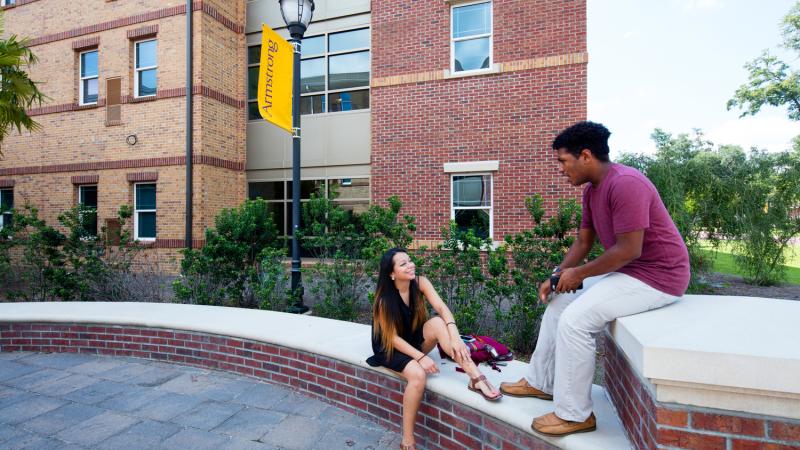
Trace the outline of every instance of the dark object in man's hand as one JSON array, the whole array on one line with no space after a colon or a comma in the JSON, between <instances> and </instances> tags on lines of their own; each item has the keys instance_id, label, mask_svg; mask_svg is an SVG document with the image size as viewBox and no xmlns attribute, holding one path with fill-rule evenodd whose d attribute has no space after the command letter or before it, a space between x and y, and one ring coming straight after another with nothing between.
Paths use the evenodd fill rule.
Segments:
<instances>
[{"instance_id":1,"label":"dark object in man's hand","mask_svg":"<svg viewBox=\"0 0 800 450\"><path fill-rule=\"evenodd\" d=\"M550 282L551 292L555 293L558 284L560 279L560 275L558 274L553 274L550 278ZM581 281L581 284L575 289L578 290L583 289L583 284Z\"/></svg>"}]
</instances>

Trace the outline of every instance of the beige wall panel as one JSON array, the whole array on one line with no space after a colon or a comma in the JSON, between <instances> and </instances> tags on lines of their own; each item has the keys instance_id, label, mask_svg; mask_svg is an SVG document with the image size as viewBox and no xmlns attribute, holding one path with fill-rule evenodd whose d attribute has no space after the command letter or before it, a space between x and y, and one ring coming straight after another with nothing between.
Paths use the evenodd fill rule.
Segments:
<instances>
[{"instance_id":1,"label":"beige wall panel","mask_svg":"<svg viewBox=\"0 0 800 450\"><path fill-rule=\"evenodd\" d=\"M352 112L302 116L302 132L301 163L303 167L310 167L330 165L370 164L370 114L369 110ZM249 122L247 128L247 170L287 168L292 165L292 144L288 133L266 122Z\"/></svg>"},{"instance_id":2,"label":"beige wall panel","mask_svg":"<svg viewBox=\"0 0 800 450\"><path fill-rule=\"evenodd\" d=\"M246 144L247 154L247 163L246 168L250 170L272 168L281 168L287 166L284 156L291 148L291 137L287 132L275 126L263 121L253 121L247 123L247 140Z\"/></svg>"},{"instance_id":3,"label":"beige wall panel","mask_svg":"<svg viewBox=\"0 0 800 450\"><path fill-rule=\"evenodd\" d=\"M368 109L362 111L333 114L324 117L325 123L326 165L337 165L370 164L371 133L370 128L370 113Z\"/></svg>"}]
</instances>

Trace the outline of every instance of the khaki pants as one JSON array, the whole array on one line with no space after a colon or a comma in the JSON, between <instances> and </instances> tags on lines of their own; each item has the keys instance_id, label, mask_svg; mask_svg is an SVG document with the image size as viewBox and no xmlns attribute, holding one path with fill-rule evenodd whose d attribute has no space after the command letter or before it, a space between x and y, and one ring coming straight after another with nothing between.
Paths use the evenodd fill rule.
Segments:
<instances>
[{"instance_id":1,"label":"khaki pants","mask_svg":"<svg viewBox=\"0 0 800 450\"><path fill-rule=\"evenodd\" d=\"M584 279L584 289L570 294L553 295L544 314L537 343L525 377L530 385L554 396L555 414L562 419L580 422L586 420L592 412L591 387L595 369L596 334L602 331L607 323L617 318L659 308L677 301L681 298L661 292L634 278L616 271L606 275Z\"/></svg>"}]
</instances>

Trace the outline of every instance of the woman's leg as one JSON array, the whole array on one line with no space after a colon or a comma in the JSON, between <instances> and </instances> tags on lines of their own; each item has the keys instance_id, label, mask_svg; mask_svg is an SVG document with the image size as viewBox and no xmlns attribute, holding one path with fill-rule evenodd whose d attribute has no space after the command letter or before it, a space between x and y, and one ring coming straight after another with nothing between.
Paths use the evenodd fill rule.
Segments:
<instances>
[{"instance_id":1,"label":"woman's leg","mask_svg":"<svg viewBox=\"0 0 800 450\"><path fill-rule=\"evenodd\" d=\"M426 372L417 361L411 361L406 366L402 373L403 377L407 380L407 384L403 398L403 415L402 438L402 444L407 445L415 444L414 433L414 428L418 410L424 393L426 382Z\"/></svg>"},{"instance_id":2,"label":"woman's leg","mask_svg":"<svg viewBox=\"0 0 800 450\"><path fill-rule=\"evenodd\" d=\"M423 333L424 339L422 351L426 354L429 352L439 343L445 351L465 372L472 380L482 375L480 371L474 363L471 358L462 359L460 355L453 355L452 348L451 339L444 320L437 316L430 319L423 325ZM480 389L486 395L493 397L499 394L499 391L492 386L487 380L476 383L474 387Z\"/></svg>"}]
</instances>

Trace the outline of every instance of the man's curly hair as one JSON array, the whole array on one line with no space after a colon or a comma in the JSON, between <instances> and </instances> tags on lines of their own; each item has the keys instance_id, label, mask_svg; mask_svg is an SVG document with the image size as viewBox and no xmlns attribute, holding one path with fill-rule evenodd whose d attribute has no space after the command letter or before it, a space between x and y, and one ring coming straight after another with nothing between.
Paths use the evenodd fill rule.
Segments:
<instances>
[{"instance_id":1,"label":"man's curly hair","mask_svg":"<svg viewBox=\"0 0 800 450\"><path fill-rule=\"evenodd\" d=\"M569 127L561 132L554 140L551 147L555 150L564 148L577 158L583 149L589 149L595 158L603 162L609 162L609 151L608 140L611 133L606 127L601 124L589 121L581 121Z\"/></svg>"}]
</instances>

